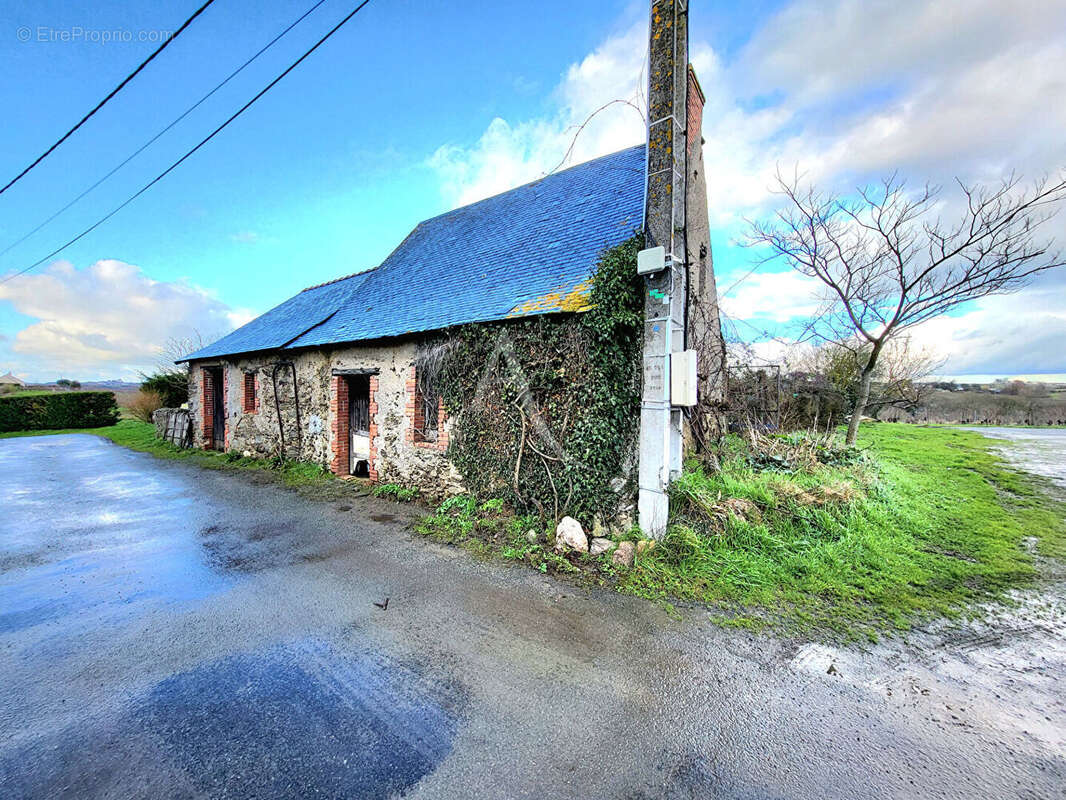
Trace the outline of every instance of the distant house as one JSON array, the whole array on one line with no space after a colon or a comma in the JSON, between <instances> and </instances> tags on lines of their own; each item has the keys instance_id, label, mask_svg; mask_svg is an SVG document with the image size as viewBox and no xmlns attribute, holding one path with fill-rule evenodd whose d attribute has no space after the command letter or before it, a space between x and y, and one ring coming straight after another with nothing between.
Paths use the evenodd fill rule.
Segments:
<instances>
[{"instance_id":1,"label":"distant house","mask_svg":"<svg viewBox=\"0 0 1066 800\"><path fill-rule=\"evenodd\" d=\"M24 388L26 383L9 372L4 375L0 375L0 390L6 391L10 391L13 389Z\"/></svg>"}]
</instances>

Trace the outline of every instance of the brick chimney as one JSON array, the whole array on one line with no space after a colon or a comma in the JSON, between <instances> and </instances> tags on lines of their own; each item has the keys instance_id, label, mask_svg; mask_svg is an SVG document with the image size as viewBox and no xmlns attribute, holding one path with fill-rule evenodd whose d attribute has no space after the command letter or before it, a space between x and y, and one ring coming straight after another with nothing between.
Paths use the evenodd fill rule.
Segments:
<instances>
[{"instance_id":1,"label":"brick chimney","mask_svg":"<svg viewBox=\"0 0 1066 800\"><path fill-rule=\"evenodd\" d=\"M725 350L721 330L709 230L707 184L703 160L702 122L705 97L693 67L689 65L687 71L686 167L687 171L685 217L686 252L688 257L687 338L686 347L697 351L698 392L701 404L688 413L686 429L686 450L695 437L715 438L720 434L723 423L717 410L724 398Z\"/></svg>"}]
</instances>

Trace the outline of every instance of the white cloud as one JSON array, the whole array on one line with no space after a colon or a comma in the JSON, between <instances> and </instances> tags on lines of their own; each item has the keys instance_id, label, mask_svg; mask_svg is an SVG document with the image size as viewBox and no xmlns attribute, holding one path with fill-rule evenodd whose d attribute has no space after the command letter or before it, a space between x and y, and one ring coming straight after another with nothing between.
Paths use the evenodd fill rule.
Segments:
<instances>
[{"instance_id":1,"label":"white cloud","mask_svg":"<svg viewBox=\"0 0 1066 800\"><path fill-rule=\"evenodd\" d=\"M945 3L916 0L858 3L841 0L802 0L787 5L753 36L736 62L720 70L725 124L705 116L712 217L721 225L741 215L762 216L775 202L766 192L778 164L788 173L795 167L824 189L844 190L895 171L915 183L930 181L946 185L944 212L949 219L959 198L952 196L952 177L971 182L995 182L1014 169L1033 179L1066 167L1066 39L1066 1L1019 3L1006 10L997 0ZM945 372L1062 371L1066 304L1063 277L1048 275L1016 295L983 299L965 314L935 320L916 330L915 337L948 357ZM790 307L763 279L745 304L733 304L735 313L779 319ZM1066 244L1065 214L1046 231ZM769 96L775 100L757 112L755 99Z\"/></svg>"},{"instance_id":2,"label":"white cloud","mask_svg":"<svg viewBox=\"0 0 1066 800\"><path fill-rule=\"evenodd\" d=\"M723 287L725 293L721 300L722 313L734 319L748 320L760 318L783 323L798 317L808 317L816 313L822 304L824 285L819 281L794 271L776 272L758 272L753 274L730 291L728 287Z\"/></svg>"},{"instance_id":3,"label":"white cloud","mask_svg":"<svg viewBox=\"0 0 1066 800\"><path fill-rule=\"evenodd\" d=\"M994 180L1014 168L1034 175L1066 166L1066 151L1061 134L1066 115L1066 0L1041 0L1013 5L1007 13L999 0L974 0L964 3L939 3L928 0L900 0L857 3L846 0L801 0L785 7L755 34L724 76L737 105L770 92L779 93L777 126L760 133L750 127L750 114L741 114L746 136L754 135L745 172L769 176L778 162L789 169L796 164L813 180L845 187L895 169L918 180L947 180L957 175L969 180Z\"/></svg>"},{"instance_id":4,"label":"white cloud","mask_svg":"<svg viewBox=\"0 0 1066 800\"><path fill-rule=\"evenodd\" d=\"M17 358L13 366L37 380L51 380L60 375L87 380L106 378L135 378L139 371L150 369L158 362L160 349L171 337L187 338L195 331L209 338L224 332L252 317L249 312L232 309L204 290L184 281L156 281L145 275L139 267L115 260L101 260L82 270L66 261L56 262L39 274L30 274L0 285L0 299L10 302L17 312L39 320L20 330L5 347Z\"/></svg>"},{"instance_id":5,"label":"white cloud","mask_svg":"<svg viewBox=\"0 0 1066 800\"><path fill-rule=\"evenodd\" d=\"M917 343L935 350L948 359L941 373L950 374L1005 373L1066 373L1066 304L1061 286L1050 284L1036 287L1017 294L985 298L976 302L973 310L958 316L944 316L929 321L913 330L912 339Z\"/></svg>"},{"instance_id":6,"label":"white cloud","mask_svg":"<svg viewBox=\"0 0 1066 800\"><path fill-rule=\"evenodd\" d=\"M783 7L750 39L738 64L752 85L764 92L780 88L802 104L823 103L874 87L890 87L905 82L957 74L1022 42L1029 48L1049 42L1060 42L1066 26L1066 5L1060 0L1028 0L1005 7L1002 0L968 0L948 3L924 0L799 0Z\"/></svg>"}]
</instances>

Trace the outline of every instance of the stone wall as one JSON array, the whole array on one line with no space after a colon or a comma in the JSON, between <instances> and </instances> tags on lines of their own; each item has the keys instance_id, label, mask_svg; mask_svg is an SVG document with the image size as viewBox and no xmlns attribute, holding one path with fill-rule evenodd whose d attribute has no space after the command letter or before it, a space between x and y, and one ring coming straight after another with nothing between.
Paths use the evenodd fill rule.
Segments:
<instances>
[{"instance_id":1,"label":"stone wall","mask_svg":"<svg viewBox=\"0 0 1066 800\"><path fill-rule=\"evenodd\" d=\"M412 433L415 421L414 372L418 340L407 340L393 343L345 346L294 353L267 352L251 356L191 363L189 403L195 447L206 447L204 424L204 367L222 366L225 372L226 449L259 457L279 456L318 463L341 474L347 474L347 450L340 438L347 435L347 424L337 425L338 413L347 413L346 395L338 404L338 386L344 383L340 373L358 370L375 371L371 404L371 477L381 481L419 487L433 494L446 494L461 490L460 477L445 455L450 424L442 414L437 443L420 442ZM254 385L254 399L246 398L246 391ZM295 397L299 398L299 427ZM295 371L296 394L293 390L293 367Z\"/></svg>"}]
</instances>

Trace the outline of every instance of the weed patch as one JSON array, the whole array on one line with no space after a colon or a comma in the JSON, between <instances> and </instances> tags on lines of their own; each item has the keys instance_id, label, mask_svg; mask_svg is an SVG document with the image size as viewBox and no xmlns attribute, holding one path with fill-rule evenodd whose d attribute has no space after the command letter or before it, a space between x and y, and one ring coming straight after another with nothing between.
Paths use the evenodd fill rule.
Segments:
<instances>
[{"instance_id":1,"label":"weed patch","mask_svg":"<svg viewBox=\"0 0 1066 800\"><path fill-rule=\"evenodd\" d=\"M376 486L372 491L374 496L386 498L401 502L410 502L419 496L419 490L415 487L407 487L392 483L386 483Z\"/></svg>"}]
</instances>

